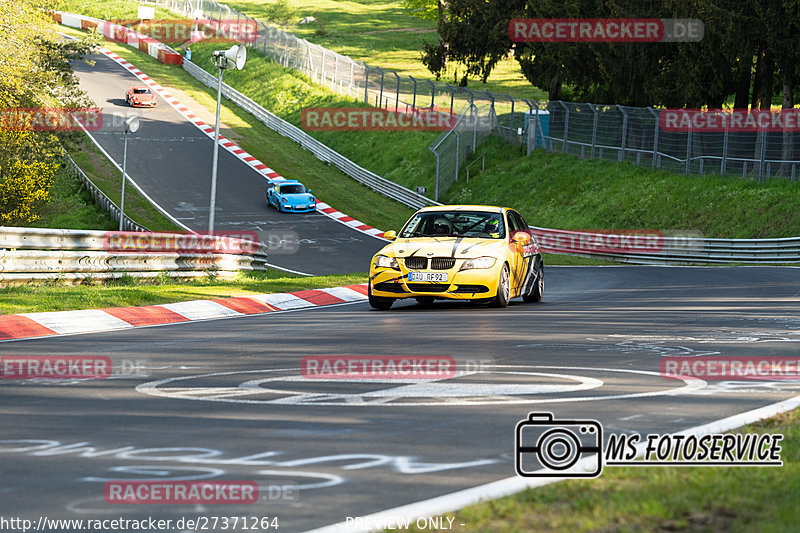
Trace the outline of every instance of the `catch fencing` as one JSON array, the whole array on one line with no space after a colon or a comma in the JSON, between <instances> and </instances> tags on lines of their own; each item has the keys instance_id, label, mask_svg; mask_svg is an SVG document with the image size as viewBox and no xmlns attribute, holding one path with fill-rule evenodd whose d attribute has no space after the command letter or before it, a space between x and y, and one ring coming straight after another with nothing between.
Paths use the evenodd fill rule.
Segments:
<instances>
[{"instance_id":1,"label":"catch fencing","mask_svg":"<svg viewBox=\"0 0 800 533\"><path fill-rule=\"evenodd\" d=\"M40 280L57 280L76 283L90 279L101 280L119 278L125 275L136 277L153 277L164 275L172 277L193 278L210 276L221 277L232 277L242 271L267 270L267 254L265 245L260 245L249 254L166 252L151 253L145 252L116 252L109 249L109 235L119 233L91 230L77 230L7 227L1 227L0 232L0 283L9 284ZM185 239L187 235L173 234L155 234L162 238ZM147 237L152 234L134 232L129 235L134 240L139 236Z\"/></svg>"},{"instance_id":2,"label":"catch fencing","mask_svg":"<svg viewBox=\"0 0 800 533\"><path fill-rule=\"evenodd\" d=\"M526 129L528 152L536 148L574 155L582 159L593 158L630 163L689 174L710 174L729 175L762 181L774 178L797 180L800 161L800 135L790 131L732 131L723 127L716 131L669 131L660 124L661 109L552 101L546 107L548 123L543 125L539 114L531 114Z\"/></svg>"},{"instance_id":3,"label":"catch fencing","mask_svg":"<svg viewBox=\"0 0 800 533\"><path fill-rule=\"evenodd\" d=\"M521 143L526 116L538 105L530 100L487 91L481 91L402 74L392 70L366 64L322 47L212 0L156 0L156 4L184 17L203 18L220 23L227 21L239 25L258 26L258 38L248 47L259 51L280 65L301 72L316 83L338 93L378 108L412 114L427 111L447 112L454 117L467 117L453 133L445 132L429 146L437 161L437 180L441 194L456 180L465 160L474 152L474 143L462 143L461 134L472 128L474 140L479 142L491 132L513 143Z\"/></svg>"},{"instance_id":4,"label":"catch fencing","mask_svg":"<svg viewBox=\"0 0 800 533\"><path fill-rule=\"evenodd\" d=\"M273 114L254 101L235 89L223 82L222 87L222 94L240 107L248 112L272 130L298 143L305 149L313 153L318 159L329 164L333 164L343 172L357 181L407 206L418 209L432 203L428 198L382 177L358 165L290 123ZM217 88L218 80L200 67L188 60L184 60L183 66L186 71L197 80L212 88Z\"/></svg>"}]
</instances>

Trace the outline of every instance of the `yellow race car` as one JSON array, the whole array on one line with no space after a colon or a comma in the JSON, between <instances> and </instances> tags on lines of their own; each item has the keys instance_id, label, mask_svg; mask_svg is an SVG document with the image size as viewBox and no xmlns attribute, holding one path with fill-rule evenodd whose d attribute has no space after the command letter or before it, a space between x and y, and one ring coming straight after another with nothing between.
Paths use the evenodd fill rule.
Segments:
<instances>
[{"instance_id":1,"label":"yellow race car","mask_svg":"<svg viewBox=\"0 0 800 533\"><path fill-rule=\"evenodd\" d=\"M413 215L398 234L388 230L383 236L392 242L375 254L371 261L368 289L369 303L373 308L383 310L390 308L396 299L415 298L420 304L429 305L436 299L470 300L505 308L511 298L520 296L526 301L541 301L544 288L544 267L539 247L532 232L519 213L511 208L468 205L452 205L423 208Z\"/></svg>"}]
</instances>

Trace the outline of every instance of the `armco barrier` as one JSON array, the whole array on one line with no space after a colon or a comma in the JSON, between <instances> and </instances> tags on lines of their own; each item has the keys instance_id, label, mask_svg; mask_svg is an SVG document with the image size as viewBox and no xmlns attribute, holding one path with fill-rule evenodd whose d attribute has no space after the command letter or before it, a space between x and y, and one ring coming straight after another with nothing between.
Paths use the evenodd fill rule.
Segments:
<instances>
[{"instance_id":1,"label":"armco barrier","mask_svg":"<svg viewBox=\"0 0 800 533\"><path fill-rule=\"evenodd\" d=\"M74 161L69 155L65 153L64 158L65 163L70 171L78 178L91 195L95 203L110 214L114 221L119 222L120 210L118 206L90 180L79 166ZM136 223L125 214L123 224L123 229L127 231L148 231L148 229Z\"/></svg>"},{"instance_id":2,"label":"armco barrier","mask_svg":"<svg viewBox=\"0 0 800 533\"><path fill-rule=\"evenodd\" d=\"M590 246L564 254L575 256L611 260L625 263L646 265L733 264L800 264L800 237L768 239L731 239L709 238L689 234L684 236L680 231L671 232L666 230L660 238L658 249L640 253L631 250L616 252L610 250L592 251ZM565 253L562 247L550 248L547 242L552 243L559 235L568 236L583 235L588 237L588 242L592 242L592 237L606 238L614 232L597 233L551 229L531 226L545 253Z\"/></svg>"},{"instance_id":3,"label":"armco barrier","mask_svg":"<svg viewBox=\"0 0 800 533\"><path fill-rule=\"evenodd\" d=\"M224 277L234 275L239 271L267 270L267 257L266 246L260 244L252 253L244 254L222 253L195 253L184 251L149 253L134 250L130 252L109 252L109 232L90 230L78 230L2 227L0 231L0 282L21 282L33 280L56 279L79 281L87 278L104 279L119 277L125 274L138 277L150 277L164 273L173 277L201 277L211 274ZM163 237L186 238L186 235L158 234Z\"/></svg>"},{"instance_id":4,"label":"armco barrier","mask_svg":"<svg viewBox=\"0 0 800 533\"><path fill-rule=\"evenodd\" d=\"M374 173L363 168L309 135L299 128L278 117L227 84L223 82L222 87L222 94L231 101L255 117L273 131L298 143L305 149L310 151L321 161L334 165L343 172L357 181L384 195L408 206L417 209L429 205L441 205L424 196L383 178ZM185 70L192 76L207 86L216 89L218 80L213 76L189 60L184 60L183 65Z\"/></svg>"},{"instance_id":5,"label":"armco barrier","mask_svg":"<svg viewBox=\"0 0 800 533\"><path fill-rule=\"evenodd\" d=\"M415 209L430 205L441 205L424 196L383 178L372 172L361 167L295 126L271 113L252 100L223 82L222 91L224 96L251 114L273 131L298 143L305 149L310 151L320 160L334 165L347 175L377 192ZM146 50L142 48L144 40L152 44L153 40L123 27L81 15L60 12L56 12L52 14L56 21L67 26L79 28L88 21L93 24L108 38L140 48L152 55L150 45ZM165 45L158 43L161 47L154 55L163 63L183 64L184 69L196 79L207 86L216 89L217 79L195 64L181 56Z\"/></svg>"}]
</instances>

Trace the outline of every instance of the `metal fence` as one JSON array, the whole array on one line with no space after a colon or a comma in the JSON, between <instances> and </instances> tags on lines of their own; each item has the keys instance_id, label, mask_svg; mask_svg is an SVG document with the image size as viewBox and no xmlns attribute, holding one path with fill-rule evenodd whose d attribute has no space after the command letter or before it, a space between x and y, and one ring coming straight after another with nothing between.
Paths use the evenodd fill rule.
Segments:
<instances>
[{"instance_id":1,"label":"metal fence","mask_svg":"<svg viewBox=\"0 0 800 533\"><path fill-rule=\"evenodd\" d=\"M64 162L67 169L82 183L84 187L91 195L95 204L96 204L108 213L113 220L118 223L120 215L120 209L106 194L95 185L67 153L64 153ZM148 229L136 223L126 215L124 215L123 229L127 231L149 231Z\"/></svg>"},{"instance_id":2,"label":"metal fence","mask_svg":"<svg viewBox=\"0 0 800 533\"><path fill-rule=\"evenodd\" d=\"M732 175L762 181L773 178L797 179L799 161L794 154L800 155L800 136L792 132L772 131L696 131L674 132L663 129L659 123L660 111L656 109L550 101L546 107L548 123L544 125L538 114L530 114L526 138L529 151L537 147L552 152L568 153L579 157L623 161L683 173Z\"/></svg>"},{"instance_id":3,"label":"metal fence","mask_svg":"<svg viewBox=\"0 0 800 533\"><path fill-rule=\"evenodd\" d=\"M429 147L436 159L436 166L434 200L438 202L440 194L444 194L454 182L458 181L458 176L470 155L475 153L478 145L486 139L496 128L496 118L491 110L487 115L482 115L476 105L470 105L459 117L452 129L444 132Z\"/></svg>"},{"instance_id":4,"label":"metal fence","mask_svg":"<svg viewBox=\"0 0 800 533\"><path fill-rule=\"evenodd\" d=\"M310 151L320 160L334 165L347 175L368 187L386 196L415 209L431 204L430 200L426 197L388 180L356 164L339 153L306 133L302 130L265 109L260 105L240 92L223 82L222 87L222 94L227 98L252 115L272 130L298 143L305 149ZM184 69L197 80L212 88L216 88L218 82L216 78L189 60L185 60L183 64Z\"/></svg>"},{"instance_id":5,"label":"metal fence","mask_svg":"<svg viewBox=\"0 0 800 533\"><path fill-rule=\"evenodd\" d=\"M155 3L184 17L206 18L216 22L230 21L239 24L258 25L258 37L249 48L259 51L280 65L299 71L315 82L333 91L378 108L409 113L431 110L448 113L455 117L478 113L460 127L467 128L467 122L475 128L492 128L493 133L515 143L523 142L521 134L525 126L525 117L538 105L531 100L467 88L415 77L357 61L295 36L213 0L159 0ZM457 171L475 147L461 148L458 130L449 136L446 132L429 147L436 157L440 172L436 176L443 183L451 183L457 179ZM448 187L440 185L440 193L444 193Z\"/></svg>"}]
</instances>

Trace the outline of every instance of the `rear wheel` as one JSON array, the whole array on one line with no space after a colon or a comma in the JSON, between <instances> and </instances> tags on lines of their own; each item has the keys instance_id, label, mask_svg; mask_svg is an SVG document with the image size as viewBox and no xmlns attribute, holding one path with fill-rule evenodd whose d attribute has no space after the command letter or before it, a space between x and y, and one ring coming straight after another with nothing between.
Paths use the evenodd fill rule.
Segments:
<instances>
[{"instance_id":1,"label":"rear wheel","mask_svg":"<svg viewBox=\"0 0 800 533\"><path fill-rule=\"evenodd\" d=\"M491 302L491 306L502 308L507 306L510 299L510 282L509 269L507 264L504 264L501 270L498 281L497 290L497 294Z\"/></svg>"},{"instance_id":2,"label":"rear wheel","mask_svg":"<svg viewBox=\"0 0 800 533\"><path fill-rule=\"evenodd\" d=\"M522 296L525 302L541 302L543 298L544 286L544 282L543 278L544 274L544 269L543 266L535 283L530 294Z\"/></svg>"},{"instance_id":3,"label":"rear wheel","mask_svg":"<svg viewBox=\"0 0 800 533\"><path fill-rule=\"evenodd\" d=\"M368 286L368 298L370 306L374 309L379 310L387 310L391 307L394 302L394 298L388 298L373 296L371 282Z\"/></svg>"}]
</instances>

